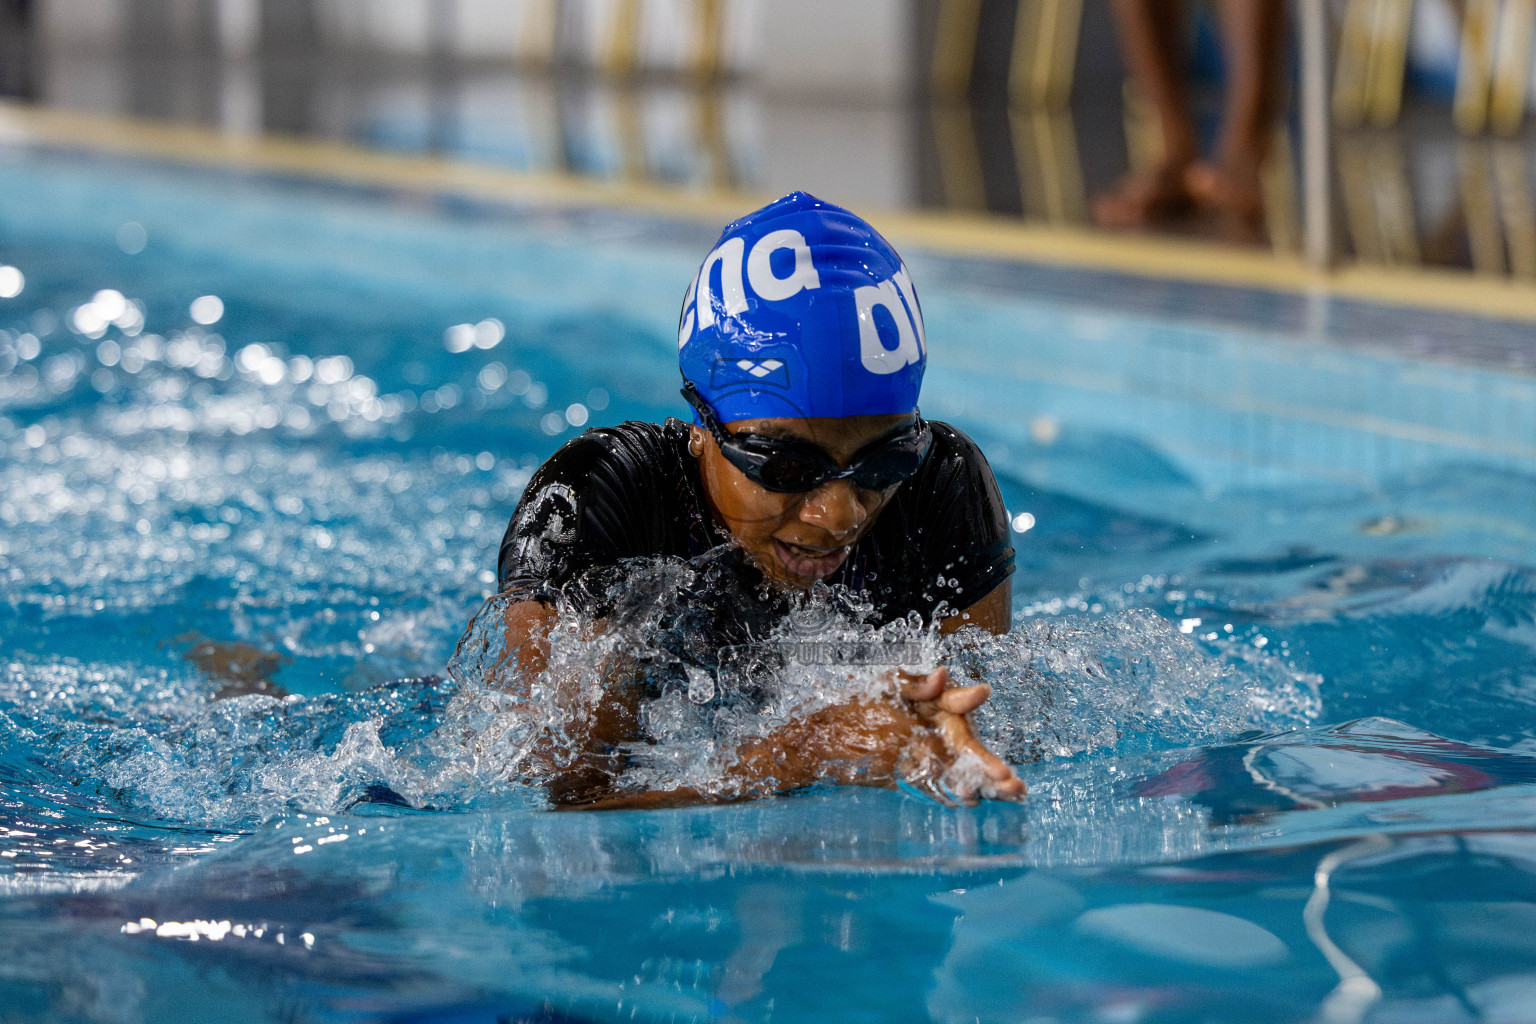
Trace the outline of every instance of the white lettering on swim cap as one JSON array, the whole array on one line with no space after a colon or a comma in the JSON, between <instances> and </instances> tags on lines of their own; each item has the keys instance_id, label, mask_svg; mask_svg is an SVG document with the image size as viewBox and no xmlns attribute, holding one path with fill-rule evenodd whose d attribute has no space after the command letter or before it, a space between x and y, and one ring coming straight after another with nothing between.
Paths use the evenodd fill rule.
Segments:
<instances>
[{"instance_id":1,"label":"white lettering on swim cap","mask_svg":"<svg viewBox=\"0 0 1536 1024\"><path fill-rule=\"evenodd\" d=\"M690 282L686 293L678 328L678 341L680 350L684 347L693 333L694 327L694 312L693 307L697 285L697 277Z\"/></svg>"},{"instance_id":2,"label":"white lettering on swim cap","mask_svg":"<svg viewBox=\"0 0 1536 1024\"><path fill-rule=\"evenodd\" d=\"M893 278L905 302L914 325L921 353L926 356L926 338L923 317L908 270L903 262Z\"/></svg>"},{"instance_id":3,"label":"white lettering on swim cap","mask_svg":"<svg viewBox=\"0 0 1536 1024\"><path fill-rule=\"evenodd\" d=\"M922 358L911 320L896 284L887 279L876 286L863 286L854 290L860 336L860 355L863 366L871 373L882 375L894 373ZM894 349L887 349L881 341L874 313L876 306L884 306L894 321L898 332L898 346Z\"/></svg>"},{"instance_id":4,"label":"white lettering on swim cap","mask_svg":"<svg viewBox=\"0 0 1536 1024\"><path fill-rule=\"evenodd\" d=\"M753 247L746 263L747 277L753 291L765 301L779 301L787 299L801 291L820 288L819 274L813 264L811 252L802 233L791 229L782 229L765 234ZM786 278L775 277L771 264L772 253L783 248L794 252L794 269Z\"/></svg>"},{"instance_id":5,"label":"white lettering on swim cap","mask_svg":"<svg viewBox=\"0 0 1536 1024\"><path fill-rule=\"evenodd\" d=\"M728 239L711 252L702 265L697 279L696 298L697 322L699 330L710 328L715 322L715 307L711 276L712 266L717 263L721 266L721 304L723 312L728 315L736 315L747 310L747 301L742 279L742 267L745 244L740 237Z\"/></svg>"}]
</instances>

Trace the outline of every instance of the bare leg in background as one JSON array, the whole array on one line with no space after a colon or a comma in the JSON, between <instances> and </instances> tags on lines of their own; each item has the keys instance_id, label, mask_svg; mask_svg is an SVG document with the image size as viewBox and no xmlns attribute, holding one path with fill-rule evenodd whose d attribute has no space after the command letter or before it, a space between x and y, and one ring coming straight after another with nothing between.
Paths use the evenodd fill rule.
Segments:
<instances>
[{"instance_id":1,"label":"bare leg in background","mask_svg":"<svg viewBox=\"0 0 1536 1024\"><path fill-rule=\"evenodd\" d=\"M1138 227L1185 210L1191 202L1184 177L1198 155L1194 126L1190 120L1184 50L1185 5L1177 0L1113 0L1112 4L1125 61L1137 94L1148 104L1161 132L1162 152L1156 165L1131 173L1113 192L1098 198L1092 207L1095 221L1105 227Z\"/></svg>"},{"instance_id":2,"label":"bare leg in background","mask_svg":"<svg viewBox=\"0 0 1536 1024\"><path fill-rule=\"evenodd\" d=\"M1220 7L1223 40L1228 74L1221 138L1213 161L1191 165L1186 179L1189 190L1198 202L1229 217L1234 228L1242 232L1260 233L1263 221L1262 170L1269 151L1280 86L1278 71L1284 37L1285 0L1222 0Z\"/></svg>"},{"instance_id":3,"label":"bare leg in background","mask_svg":"<svg viewBox=\"0 0 1536 1024\"><path fill-rule=\"evenodd\" d=\"M1131 174L1112 192L1094 201L1094 221L1105 227L1138 227L1185 212L1196 202L1229 217L1247 233L1261 228L1263 215L1260 172L1268 150L1279 85L1277 71L1284 35L1285 0L1221 0L1220 11L1228 80L1221 140L1212 162L1198 162L1198 146L1189 107L1184 4L1176 0L1112 0L1124 57L1136 92L1148 104L1161 132L1162 152L1156 165Z\"/></svg>"}]
</instances>

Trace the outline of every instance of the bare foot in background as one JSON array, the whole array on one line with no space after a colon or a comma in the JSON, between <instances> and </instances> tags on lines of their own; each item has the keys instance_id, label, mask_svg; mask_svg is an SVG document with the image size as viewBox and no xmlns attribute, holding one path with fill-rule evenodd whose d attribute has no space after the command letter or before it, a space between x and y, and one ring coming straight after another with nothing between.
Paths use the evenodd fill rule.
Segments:
<instances>
[{"instance_id":1,"label":"bare foot in background","mask_svg":"<svg viewBox=\"0 0 1536 1024\"><path fill-rule=\"evenodd\" d=\"M1276 113L1285 29L1284 0L1221 0L1217 3L1227 75L1218 157L1211 163L1196 163L1199 147L1190 114L1187 63L1188 26L1181 0L1111 0L1126 66L1161 144L1162 162L1156 170L1135 173L1093 205L1094 218L1102 227L1139 227L1199 207L1217 213L1224 231L1233 239L1256 242L1264 238L1263 200L1260 175Z\"/></svg>"},{"instance_id":2,"label":"bare foot in background","mask_svg":"<svg viewBox=\"0 0 1536 1024\"><path fill-rule=\"evenodd\" d=\"M1215 213L1222 219L1224 228L1232 240L1257 244L1265 240L1265 205L1262 184L1261 159L1228 160L1220 164L1200 162L1191 166L1186 173L1185 180L1188 193L1201 207Z\"/></svg>"},{"instance_id":3,"label":"bare foot in background","mask_svg":"<svg viewBox=\"0 0 1536 1024\"><path fill-rule=\"evenodd\" d=\"M1117 229L1132 229L1163 223L1188 213L1193 208L1193 198L1186 184L1186 171L1181 165L1134 172L1122 179L1113 191L1096 197L1092 206L1092 218L1099 227Z\"/></svg>"}]
</instances>

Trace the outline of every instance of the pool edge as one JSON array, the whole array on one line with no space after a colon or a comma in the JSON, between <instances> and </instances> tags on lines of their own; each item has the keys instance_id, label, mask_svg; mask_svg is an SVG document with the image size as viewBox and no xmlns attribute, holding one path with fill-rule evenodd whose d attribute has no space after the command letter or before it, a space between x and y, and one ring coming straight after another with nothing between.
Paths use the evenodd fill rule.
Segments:
<instances>
[{"instance_id":1,"label":"pool edge","mask_svg":"<svg viewBox=\"0 0 1536 1024\"><path fill-rule=\"evenodd\" d=\"M28 105L0 99L0 142L116 154L202 167L258 171L398 189L563 207L620 207L707 225L720 225L773 197L765 193L691 189L633 181L602 182L570 175L530 173L444 158L385 152L343 143L265 135L232 135L197 127ZM1359 301L1386 306L1536 322L1536 287L1461 271L1345 265L1327 272L1310 267L1300 259L1193 240L1145 235L1113 235L1091 229L1026 224L1000 216L867 211L879 228L899 242L939 253L1127 274L1144 278Z\"/></svg>"}]
</instances>

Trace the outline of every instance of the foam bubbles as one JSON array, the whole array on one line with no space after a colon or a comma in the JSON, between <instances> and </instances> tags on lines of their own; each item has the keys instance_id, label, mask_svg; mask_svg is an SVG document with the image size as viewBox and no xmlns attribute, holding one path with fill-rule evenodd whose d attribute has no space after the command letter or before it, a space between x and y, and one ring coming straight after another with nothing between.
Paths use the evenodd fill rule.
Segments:
<instances>
[{"instance_id":1,"label":"foam bubbles","mask_svg":"<svg viewBox=\"0 0 1536 1024\"><path fill-rule=\"evenodd\" d=\"M1278 729L1305 723L1317 714L1315 682L1256 652L1214 652L1196 647L1171 624L1140 611L1089 621L1036 621L1010 636L939 635L914 620L870 626L870 607L832 589L770 614L760 642L704 662L691 634L702 611L738 608L745 596L728 585L728 564L719 554L690 563L642 559L614 576L582 583L605 623L565 602L545 666L525 671L505 647L506 595L485 603L451 661L452 683L429 677L384 680L356 692L280 698L258 692L221 700L193 670L17 657L0 669L0 727L12 712L26 712L22 749L35 748L46 731L54 769L108 788L111 802L144 820L240 830L289 807L327 814L378 799L442 808L471 806L490 799L540 805L544 787L595 771L611 773L619 791L692 790L722 798L761 795L804 780L739 769L755 745L830 709L855 707L878 723L900 709L894 668L922 671L939 664L994 685L994 698L973 716L982 738L1015 762L1063 759L1094 750L1133 754L1225 739L1249 728ZM390 651L418 649L423 637L452 627L440 614L367 611L349 643L328 624L344 621L334 592L306 621L291 594L282 614L296 653L316 654L323 645L391 667ZM638 689L643 742L622 744L622 761L592 745L593 728L618 709L618 678ZM162 542L150 530L135 529L132 557L159 559L138 586L164 586L175 552L153 553ZM134 471L156 481L216 474L217 469L141 458ZM310 526L304 535L312 552L358 550L349 536ZM105 591L73 614L89 614L134 593L132 581ZM233 537L228 523L182 538L182 546ZM289 562L306 558L297 538L272 544ZM255 468L247 455L226 458L224 470L247 476ZM833 778L856 782L863 767L832 767ZM299 516L305 509L279 497L278 517ZM967 767L959 764L938 784L956 786ZM258 515L263 530L274 530L277 520Z\"/></svg>"},{"instance_id":2,"label":"foam bubbles","mask_svg":"<svg viewBox=\"0 0 1536 1024\"><path fill-rule=\"evenodd\" d=\"M1194 643L1178 626L1149 611L1135 609L1103 615L1024 620L1005 637L985 637L962 653L967 672L993 686L993 698L973 715L978 730L1001 755L1017 763L1101 751L1121 753L1170 748L1220 740L1250 729L1276 730L1304 726L1321 714L1320 678L1296 671L1282 661L1235 642L1214 648Z\"/></svg>"},{"instance_id":3,"label":"foam bubbles","mask_svg":"<svg viewBox=\"0 0 1536 1024\"><path fill-rule=\"evenodd\" d=\"M528 674L505 649L506 595L487 603L467 632L449 669L460 684L448 721L511 779L544 784L592 769L591 723L622 712L614 702L626 686L642 695L636 707L646 741L625 747L627 760L616 778L620 790L668 790L683 787L728 798L773 789L774 780L751 781L734 767L741 752L787 724L851 702L896 702L895 668L919 671L944 663L959 680L991 683L994 697L972 716L981 737L1015 764L1092 753L1129 754L1221 740L1251 729L1278 730L1306 725L1321 712L1316 680L1253 648L1213 649L1196 645L1168 620L1138 609L1097 618L1030 621L1003 638L970 630L943 638L914 619L874 627L856 596L832 590L817 594L758 633L766 642L725 648L718 664L677 631L709 631L703 624L744 599L725 590L713 612L701 611L698 594L708 592L715 554L687 563L638 559L599 587L604 624L600 630L579 609L567 606L549 640L548 667ZM575 588L591 596L591 580Z\"/></svg>"},{"instance_id":4,"label":"foam bubbles","mask_svg":"<svg viewBox=\"0 0 1536 1024\"><path fill-rule=\"evenodd\" d=\"M365 692L304 699L252 695L217 700L190 670L176 674L123 665L36 662L18 659L0 666L0 727L19 729L26 744L47 744L53 771L108 787L110 798L86 800L86 809L116 808L144 821L160 821L203 828L246 829L290 807L337 812L387 789L398 800L426 805L440 799L432 758L419 741L429 734L444 700L442 684L435 678L398 681ZM445 776L450 786L459 784L457 771Z\"/></svg>"}]
</instances>

